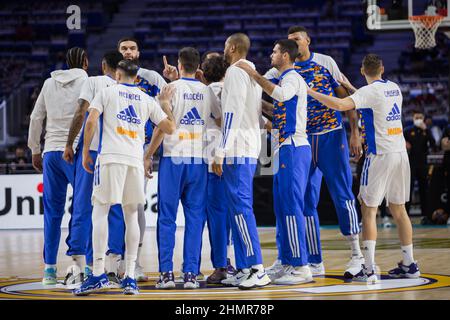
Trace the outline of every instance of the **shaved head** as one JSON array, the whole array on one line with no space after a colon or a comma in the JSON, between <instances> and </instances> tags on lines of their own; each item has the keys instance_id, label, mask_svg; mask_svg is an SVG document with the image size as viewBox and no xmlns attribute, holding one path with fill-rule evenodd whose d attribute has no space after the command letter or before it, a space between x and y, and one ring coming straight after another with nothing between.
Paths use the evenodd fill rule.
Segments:
<instances>
[{"instance_id":1,"label":"shaved head","mask_svg":"<svg viewBox=\"0 0 450 320\"><path fill-rule=\"evenodd\" d=\"M230 45L234 45L236 47L236 51L240 53L241 54L247 54L250 48L250 40L248 36L246 34L242 33L236 33L228 37L227 41Z\"/></svg>"}]
</instances>

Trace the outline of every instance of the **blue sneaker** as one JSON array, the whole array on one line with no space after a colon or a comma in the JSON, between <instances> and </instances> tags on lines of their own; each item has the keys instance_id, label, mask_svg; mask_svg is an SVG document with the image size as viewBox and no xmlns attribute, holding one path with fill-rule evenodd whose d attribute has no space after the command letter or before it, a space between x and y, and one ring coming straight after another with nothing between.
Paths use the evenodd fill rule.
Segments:
<instances>
[{"instance_id":1,"label":"blue sneaker","mask_svg":"<svg viewBox=\"0 0 450 320\"><path fill-rule=\"evenodd\" d=\"M393 269L388 272L389 276L393 278L410 278L415 279L420 277L420 271L418 266L417 261L413 262L409 266L403 265L403 261L402 261L398 263L398 267Z\"/></svg>"},{"instance_id":2,"label":"blue sneaker","mask_svg":"<svg viewBox=\"0 0 450 320\"><path fill-rule=\"evenodd\" d=\"M85 273L84 271L85 279L86 281L87 279L87 278L93 274L92 268L90 266L86 265L85 268Z\"/></svg>"},{"instance_id":3,"label":"blue sneaker","mask_svg":"<svg viewBox=\"0 0 450 320\"><path fill-rule=\"evenodd\" d=\"M84 281L80 288L75 289L73 290L73 294L77 296L84 296L89 294L92 293L103 291L110 288L108 278L106 274L102 274L102 275L96 277L96 276L92 275L88 277L86 281Z\"/></svg>"},{"instance_id":4,"label":"blue sneaker","mask_svg":"<svg viewBox=\"0 0 450 320\"><path fill-rule=\"evenodd\" d=\"M135 295L139 294L139 288L138 288L136 280L131 278L127 276L126 278L122 280L121 285L123 289L123 293L126 295Z\"/></svg>"},{"instance_id":5,"label":"blue sneaker","mask_svg":"<svg viewBox=\"0 0 450 320\"><path fill-rule=\"evenodd\" d=\"M372 272L368 272L368 271L364 264L363 263L361 270L353 277L353 281L360 282L364 282L369 285L372 284L377 284L380 282L380 278L378 268L377 266L374 266Z\"/></svg>"},{"instance_id":6,"label":"blue sneaker","mask_svg":"<svg viewBox=\"0 0 450 320\"><path fill-rule=\"evenodd\" d=\"M44 276L42 280L42 284L45 285L56 285L57 283L57 274L56 276L57 269L55 268L48 268L44 270Z\"/></svg>"}]
</instances>

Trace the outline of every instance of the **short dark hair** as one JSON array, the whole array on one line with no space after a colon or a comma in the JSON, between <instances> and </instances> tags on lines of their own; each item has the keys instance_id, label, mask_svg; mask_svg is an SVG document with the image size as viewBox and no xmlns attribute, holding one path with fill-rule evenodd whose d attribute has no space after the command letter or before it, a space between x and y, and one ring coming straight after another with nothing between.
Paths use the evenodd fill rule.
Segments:
<instances>
[{"instance_id":1,"label":"short dark hair","mask_svg":"<svg viewBox=\"0 0 450 320\"><path fill-rule=\"evenodd\" d=\"M136 76L139 69L139 67L135 62L128 60L121 60L117 65L117 69L124 71L125 75L129 77L134 77Z\"/></svg>"},{"instance_id":2,"label":"short dark hair","mask_svg":"<svg viewBox=\"0 0 450 320\"><path fill-rule=\"evenodd\" d=\"M216 82L220 82L224 77L227 69L229 65L225 60L222 55L217 56L215 55L207 59L206 58L202 64L202 68L205 79L210 83Z\"/></svg>"},{"instance_id":3,"label":"short dark hair","mask_svg":"<svg viewBox=\"0 0 450 320\"><path fill-rule=\"evenodd\" d=\"M201 60L202 62L206 60L208 55L212 54L216 55L220 55L218 56L222 55L218 52L216 51L207 51L203 53L201 57Z\"/></svg>"},{"instance_id":4,"label":"short dark hair","mask_svg":"<svg viewBox=\"0 0 450 320\"><path fill-rule=\"evenodd\" d=\"M109 67L112 69L116 69L119 62L123 60L123 57L121 53L117 51L113 50L114 51L109 51L104 54L103 59L108 66Z\"/></svg>"},{"instance_id":5,"label":"short dark hair","mask_svg":"<svg viewBox=\"0 0 450 320\"><path fill-rule=\"evenodd\" d=\"M69 69L76 68L82 68L86 58L87 58L87 54L85 50L81 48L77 47L71 47L67 52L66 57L66 61L69 68Z\"/></svg>"},{"instance_id":6,"label":"short dark hair","mask_svg":"<svg viewBox=\"0 0 450 320\"><path fill-rule=\"evenodd\" d=\"M120 39L117 44L117 48L119 51L121 43L127 41L131 41L135 42L138 48L139 48L139 44L137 39L133 37L124 37Z\"/></svg>"},{"instance_id":7,"label":"short dark hair","mask_svg":"<svg viewBox=\"0 0 450 320\"><path fill-rule=\"evenodd\" d=\"M420 114L424 115L425 118L425 114L424 111L423 111L419 109L414 109L412 113L413 115L416 114Z\"/></svg>"},{"instance_id":8,"label":"short dark hair","mask_svg":"<svg viewBox=\"0 0 450 320\"><path fill-rule=\"evenodd\" d=\"M373 77L379 74L380 70L383 65L383 63L381 59L378 55L374 54L367 54L364 58L362 63L364 71L365 74L371 77Z\"/></svg>"},{"instance_id":9,"label":"short dark hair","mask_svg":"<svg viewBox=\"0 0 450 320\"><path fill-rule=\"evenodd\" d=\"M178 58L180 63L188 73L194 73L198 69L200 62L200 55L198 50L192 47L184 47L179 51Z\"/></svg>"},{"instance_id":10,"label":"short dark hair","mask_svg":"<svg viewBox=\"0 0 450 320\"><path fill-rule=\"evenodd\" d=\"M281 52L284 53L288 53L291 62L293 63L298 56L299 55L297 43L293 40L287 39L276 40L275 45L279 46Z\"/></svg>"},{"instance_id":11,"label":"short dark hair","mask_svg":"<svg viewBox=\"0 0 450 320\"><path fill-rule=\"evenodd\" d=\"M291 26L288 30L288 35L299 32L303 32L306 33L309 38L309 34L308 29L302 26L296 25L293 26Z\"/></svg>"}]
</instances>

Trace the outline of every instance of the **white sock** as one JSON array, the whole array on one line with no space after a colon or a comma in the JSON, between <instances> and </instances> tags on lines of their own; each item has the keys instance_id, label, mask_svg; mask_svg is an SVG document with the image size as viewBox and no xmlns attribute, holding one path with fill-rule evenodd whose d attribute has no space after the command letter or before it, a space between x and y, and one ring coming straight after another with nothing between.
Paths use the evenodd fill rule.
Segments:
<instances>
[{"instance_id":1,"label":"white sock","mask_svg":"<svg viewBox=\"0 0 450 320\"><path fill-rule=\"evenodd\" d=\"M364 251L365 265L369 273L373 271L375 267L375 253L376 241L372 240L366 240L364 241L363 242L363 247Z\"/></svg>"},{"instance_id":2,"label":"white sock","mask_svg":"<svg viewBox=\"0 0 450 320\"><path fill-rule=\"evenodd\" d=\"M403 265L407 266L412 265L410 264L414 262L413 251L413 244L412 244L405 246L401 246L402 253L403 257Z\"/></svg>"},{"instance_id":3,"label":"white sock","mask_svg":"<svg viewBox=\"0 0 450 320\"><path fill-rule=\"evenodd\" d=\"M359 239L359 235L357 234L353 235L345 236L351 247L352 255L352 256L356 256L361 257L362 255L362 253L360 249Z\"/></svg>"},{"instance_id":4,"label":"white sock","mask_svg":"<svg viewBox=\"0 0 450 320\"><path fill-rule=\"evenodd\" d=\"M98 276L102 275L105 271L105 254L107 246L108 236L108 216L110 205L99 204L95 203L93 207L92 217L93 237L92 241L93 243L93 275Z\"/></svg>"},{"instance_id":5,"label":"white sock","mask_svg":"<svg viewBox=\"0 0 450 320\"><path fill-rule=\"evenodd\" d=\"M106 269L107 273L109 273L111 272L117 275L118 271L118 266L119 262L121 259L121 255L115 254L110 253L106 258Z\"/></svg>"},{"instance_id":6,"label":"white sock","mask_svg":"<svg viewBox=\"0 0 450 320\"><path fill-rule=\"evenodd\" d=\"M84 271L85 263L85 256L83 255L72 255L71 257L73 261L74 264L78 267L78 271L81 273L85 272Z\"/></svg>"},{"instance_id":7,"label":"white sock","mask_svg":"<svg viewBox=\"0 0 450 320\"><path fill-rule=\"evenodd\" d=\"M135 269L138 249L139 243L140 232L139 228L138 217L137 205L128 205L123 207L126 231L125 234L125 250L126 254L125 261L126 264L125 277L128 276L134 279L135 275Z\"/></svg>"},{"instance_id":8,"label":"white sock","mask_svg":"<svg viewBox=\"0 0 450 320\"><path fill-rule=\"evenodd\" d=\"M259 273L260 272L264 272L264 268L263 264L259 264L255 265L252 265L253 270L254 269L257 269Z\"/></svg>"},{"instance_id":9,"label":"white sock","mask_svg":"<svg viewBox=\"0 0 450 320\"><path fill-rule=\"evenodd\" d=\"M47 269L52 268L56 270L56 264L45 264L45 269Z\"/></svg>"}]
</instances>

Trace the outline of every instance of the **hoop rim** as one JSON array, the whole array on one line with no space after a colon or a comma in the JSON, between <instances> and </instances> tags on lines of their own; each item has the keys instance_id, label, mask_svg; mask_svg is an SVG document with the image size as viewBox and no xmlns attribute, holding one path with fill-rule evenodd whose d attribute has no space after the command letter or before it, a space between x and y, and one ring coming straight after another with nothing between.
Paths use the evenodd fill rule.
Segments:
<instances>
[{"instance_id":1,"label":"hoop rim","mask_svg":"<svg viewBox=\"0 0 450 320\"><path fill-rule=\"evenodd\" d=\"M436 15L432 16L428 15L413 15L415 16L410 16L408 19L411 21L440 21L444 19L445 17L440 15Z\"/></svg>"}]
</instances>

